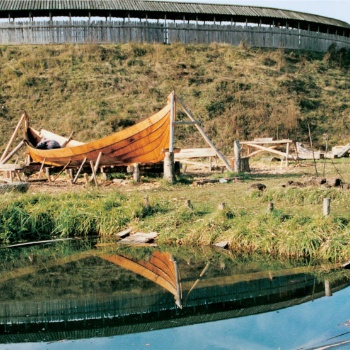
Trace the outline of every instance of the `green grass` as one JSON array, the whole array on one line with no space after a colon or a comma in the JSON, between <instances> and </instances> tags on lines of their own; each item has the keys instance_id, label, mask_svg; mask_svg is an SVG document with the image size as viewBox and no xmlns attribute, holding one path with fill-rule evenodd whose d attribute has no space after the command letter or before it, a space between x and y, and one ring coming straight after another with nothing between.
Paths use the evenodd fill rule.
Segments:
<instances>
[{"instance_id":1,"label":"green grass","mask_svg":"<svg viewBox=\"0 0 350 350\"><path fill-rule=\"evenodd\" d=\"M300 167L304 172L286 173L281 175L263 174L245 174L240 182L212 183L198 187L181 182L171 185L159 180L159 186L139 191L138 186L132 185L123 189L116 190L112 187L94 188L89 187L82 191L66 192L51 194L21 194L9 193L0 204L0 237L2 244L50 238L99 235L101 237L112 237L118 232L128 227L136 231L148 232L155 231L159 233L158 243L175 246L201 246L212 245L221 241L227 241L232 251L241 254L257 253L290 258L305 258L314 260L347 261L350 256L350 210L347 204L350 200L350 190L344 190L340 187L314 186L296 187L287 185L290 180L308 183L314 167ZM345 181L349 176L350 163L348 159L335 160L332 168L326 168L328 177L336 176L340 170ZM323 216L323 200L331 197L331 213L328 217ZM249 187L256 182L265 183L266 191L258 191ZM272 200L275 209L270 213L267 206ZM219 203L226 203L223 211L219 207ZM186 205L189 199L191 203L191 209ZM146 206L144 196L149 198ZM230 176L233 174L223 174L220 176Z\"/></svg>"}]
</instances>

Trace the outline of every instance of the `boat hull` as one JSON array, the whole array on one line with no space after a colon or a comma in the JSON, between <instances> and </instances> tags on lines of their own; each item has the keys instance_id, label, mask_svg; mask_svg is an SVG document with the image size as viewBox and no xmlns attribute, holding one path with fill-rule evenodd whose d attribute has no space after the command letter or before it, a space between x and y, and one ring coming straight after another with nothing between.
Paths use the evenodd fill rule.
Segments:
<instances>
[{"instance_id":1,"label":"boat hull","mask_svg":"<svg viewBox=\"0 0 350 350\"><path fill-rule=\"evenodd\" d=\"M35 148L35 145L28 143L27 149L32 161L46 164L54 166L68 166L72 167L81 165L83 161L95 161L99 158L99 166L122 166L137 163L144 164L161 162L164 158L164 149L169 148L170 130L170 123L171 103L168 103L164 108L155 114L137 124L108 136L95 141L75 146L67 146L63 148L44 150ZM40 136L36 135L34 129L27 128L27 139L39 142Z\"/></svg>"}]
</instances>

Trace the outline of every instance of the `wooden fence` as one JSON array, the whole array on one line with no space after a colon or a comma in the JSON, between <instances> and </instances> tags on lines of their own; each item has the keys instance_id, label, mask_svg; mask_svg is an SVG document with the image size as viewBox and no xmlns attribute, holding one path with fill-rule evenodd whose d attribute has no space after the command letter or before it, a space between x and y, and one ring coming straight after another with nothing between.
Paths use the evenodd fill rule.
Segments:
<instances>
[{"instance_id":1,"label":"wooden fence","mask_svg":"<svg viewBox=\"0 0 350 350\"><path fill-rule=\"evenodd\" d=\"M236 46L243 42L252 47L279 48L326 52L331 44L336 44L338 48L350 48L350 38L345 36L278 27L271 27L240 25L202 24L191 23L155 22L111 21L67 20L65 21L32 21L0 23L0 44L29 44L70 43L100 43L153 42L170 44L174 42L208 44L213 42L230 44Z\"/></svg>"}]
</instances>

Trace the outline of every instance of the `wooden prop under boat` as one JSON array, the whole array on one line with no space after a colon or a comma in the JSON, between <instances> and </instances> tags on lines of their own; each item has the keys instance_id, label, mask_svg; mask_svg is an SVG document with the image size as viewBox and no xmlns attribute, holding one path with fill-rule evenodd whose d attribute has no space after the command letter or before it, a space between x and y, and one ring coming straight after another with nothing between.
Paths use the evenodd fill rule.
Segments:
<instances>
[{"instance_id":1,"label":"wooden prop under boat","mask_svg":"<svg viewBox=\"0 0 350 350\"><path fill-rule=\"evenodd\" d=\"M63 148L49 149L37 149L36 147L43 137L34 129L29 126L29 120L27 116L26 138L27 143L27 149L32 161L55 166L79 166L86 161L96 161L99 157L99 165L103 166L122 165L129 165L135 163L156 163L162 161L165 155L163 150L169 148L172 101L168 97L168 102L166 106L158 112L137 124L98 140L87 143L74 142L68 142ZM55 134L51 134L53 140ZM59 139L55 140L60 143Z\"/></svg>"}]
</instances>

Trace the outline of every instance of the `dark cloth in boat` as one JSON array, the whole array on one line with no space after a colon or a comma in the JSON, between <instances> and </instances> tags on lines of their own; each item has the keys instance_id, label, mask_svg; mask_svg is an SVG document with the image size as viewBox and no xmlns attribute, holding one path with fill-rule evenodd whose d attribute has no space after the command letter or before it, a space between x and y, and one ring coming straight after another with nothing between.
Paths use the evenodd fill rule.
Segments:
<instances>
[{"instance_id":1,"label":"dark cloth in boat","mask_svg":"<svg viewBox=\"0 0 350 350\"><path fill-rule=\"evenodd\" d=\"M37 144L36 148L39 149L54 149L61 148L60 144L55 140L51 140L43 139Z\"/></svg>"}]
</instances>

